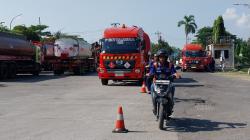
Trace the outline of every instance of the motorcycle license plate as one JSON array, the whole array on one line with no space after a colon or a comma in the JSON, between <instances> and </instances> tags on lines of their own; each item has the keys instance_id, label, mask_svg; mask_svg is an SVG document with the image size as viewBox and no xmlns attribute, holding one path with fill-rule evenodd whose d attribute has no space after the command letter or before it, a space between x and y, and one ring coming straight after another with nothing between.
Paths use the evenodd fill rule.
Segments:
<instances>
[{"instance_id":1,"label":"motorcycle license plate","mask_svg":"<svg viewBox=\"0 0 250 140\"><path fill-rule=\"evenodd\" d=\"M170 81L168 80L156 80L155 82L156 84L169 85L170 83Z\"/></svg>"}]
</instances>

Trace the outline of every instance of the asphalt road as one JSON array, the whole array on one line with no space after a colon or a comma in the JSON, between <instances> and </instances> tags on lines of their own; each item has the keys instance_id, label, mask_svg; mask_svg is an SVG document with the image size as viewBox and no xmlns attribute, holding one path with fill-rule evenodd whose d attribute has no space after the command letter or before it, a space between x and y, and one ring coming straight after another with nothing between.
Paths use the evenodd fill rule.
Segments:
<instances>
[{"instance_id":1,"label":"asphalt road","mask_svg":"<svg viewBox=\"0 0 250 140\"><path fill-rule=\"evenodd\" d=\"M250 140L250 129L249 125L250 121L250 81L219 76L217 74L203 73L185 73L182 79L176 81L176 103L173 118L168 124L165 132L158 129L158 125L152 113L151 99L150 95L139 93L139 87L132 83L112 83L111 81L109 86L102 86L96 74L90 74L82 76L54 76L49 73L45 73L38 77L34 77L27 75L18 76L17 80L9 80L4 82L0 82L0 140L201 140ZM130 132L126 134L112 134L117 113L117 107L122 104L126 127Z\"/></svg>"}]
</instances>

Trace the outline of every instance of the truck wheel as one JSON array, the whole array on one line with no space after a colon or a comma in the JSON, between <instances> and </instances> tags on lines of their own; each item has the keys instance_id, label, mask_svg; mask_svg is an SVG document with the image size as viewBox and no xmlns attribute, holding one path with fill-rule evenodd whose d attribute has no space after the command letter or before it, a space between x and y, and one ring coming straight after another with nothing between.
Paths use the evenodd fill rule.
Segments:
<instances>
[{"instance_id":1,"label":"truck wheel","mask_svg":"<svg viewBox=\"0 0 250 140\"><path fill-rule=\"evenodd\" d=\"M181 72L186 72L188 70L184 69L180 69L183 71Z\"/></svg>"},{"instance_id":2,"label":"truck wheel","mask_svg":"<svg viewBox=\"0 0 250 140\"><path fill-rule=\"evenodd\" d=\"M35 76L39 76L39 74L41 70L40 71L41 67L40 64L35 64L34 69L36 70L31 73Z\"/></svg>"},{"instance_id":3,"label":"truck wheel","mask_svg":"<svg viewBox=\"0 0 250 140\"><path fill-rule=\"evenodd\" d=\"M11 64L9 65L8 78L15 78L16 76L17 71L16 68L17 68L15 64Z\"/></svg>"},{"instance_id":4,"label":"truck wheel","mask_svg":"<svg viewBox=\"0 0 250 140\"><path fill-rule=\"evenodd\" d=\"M3 63L1 64L0 65L0 79L6 79L8 75L8 68L7 64Z\"/></svg>"},{"instance_id":5,"label":"truck wheel","mask_svg":"<svg viewBox=\"0 0 250 140\"><path fill-rule=\"evenodd\" d=\"M142 86L143 82L143 79L139 79L141 80L137 81L137 85L140 86Z\"/></svg>"},{"instance_id":6,"label":"truck wheel","mask_svg":"<svg viewBox=\"0 0 250 140\"><path fill-rule=\"evenodd\" d=\"M102 86L103 85L108 85L108 79L101 79Z\"/></svg>"},{"instance_id":7,"label":"truck wheel","mask_svg":"<svg viewBox=\"0 0 250 140\"><path fill-rule=\"evenodd\" d=\"M54 75L60 75L64 74L64 71L62 70L55 70L53 71Z\"/></svg>"},{"instance_id":8,"label":"truck wheel","mask_svg":"<svg viewBox=\"0 0 250 140\"><path fill-rule=\"evenodd\" d=\"M83 75L85 72L83 67L77 67L73 69L74 76L75 75Z\"/></svg>"}]
</instances>

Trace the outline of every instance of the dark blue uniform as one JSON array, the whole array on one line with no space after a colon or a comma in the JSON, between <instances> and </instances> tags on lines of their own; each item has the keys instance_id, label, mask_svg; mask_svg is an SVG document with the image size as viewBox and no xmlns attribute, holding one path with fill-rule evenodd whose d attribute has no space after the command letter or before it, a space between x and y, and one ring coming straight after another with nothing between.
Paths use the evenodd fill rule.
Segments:
<instances>
[{"instance_id":1,"label":"dark blue uniform","mask_svg":"<svg viewBox=\"0 0 250 140\"><path fill-rule=\"evenodd\" d=\"M168 80L166 79L171 75L175 74L176 72L176 71L173 65L171 65L168 61L165 66L164 66L159 63L153 64L151 68L150 66L150 75L155 76L156 79ZM165 77L162 77L163 76Z\"/></svg>"},{"instance_id":2,"label":"dark blue uniform","mask_svg":"<svg viewBox=\"0 0 250 140\"><path fill-rule=\"evenodd\" d=\"M156 77L156 80L171 80L173 79L168 79L170 76L176 73L176 71L174 67L174 65L173 65L168 62L164 65L159 64L161 63L155 63L153 67L150 68L150 74L152 77L153 75L155 79ZM156 109L156 102L155 100L156 96L154 92L154 84L152 84L151 89L151 93L152 99L154 110ZM173 109L174 103L173 99L174 97L175 87L173 86L171 90L172 90L171 94L169 98L171 100L170 102ZM169 112L170 114L173 112Z\"/></svg>"}]
</instances>

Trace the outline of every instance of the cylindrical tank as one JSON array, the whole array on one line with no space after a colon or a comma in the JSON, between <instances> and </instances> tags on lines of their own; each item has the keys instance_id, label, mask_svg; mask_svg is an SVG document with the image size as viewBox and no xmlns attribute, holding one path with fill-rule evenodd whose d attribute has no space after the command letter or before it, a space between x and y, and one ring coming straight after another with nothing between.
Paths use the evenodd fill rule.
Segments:
<instances>
[{"instance_id":1,"label":"cylindrical tank","mask_svg":"<svg viewBox=\"0 0 250 140\"><path fill-rule=\"evenodd\" d=\"M15 35L7 33L0 32L0 55L4 55L21 56L34 56L35 54L35 49L33 48L31 43L26 40L25 39L24 37L17 35Z\"/></svg>"},{"instance_id":2,"label":"cylindrical tank","mask_svg":"<svg viewBox=\"0 0 250 140\"><path fill-rule=\"evenodd\" d=\"M91 45L82 39L68 38L60 38L62 39L57 39L55 42L54 48L55 56L60 57L61 57L61 54L67 54L69 58L70 57L91 57L92 53L91 52Z\"/></svg>"}]
</instances>

